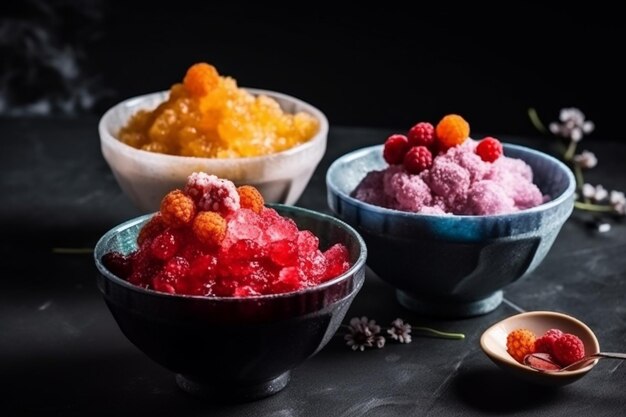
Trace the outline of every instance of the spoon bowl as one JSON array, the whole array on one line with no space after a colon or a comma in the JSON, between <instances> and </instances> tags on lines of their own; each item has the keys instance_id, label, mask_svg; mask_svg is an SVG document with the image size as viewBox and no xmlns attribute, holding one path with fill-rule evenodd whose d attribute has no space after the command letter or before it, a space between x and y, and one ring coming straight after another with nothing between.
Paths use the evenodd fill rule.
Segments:
<instances>
[{"instance_id":1,"label":"spoon bowl","mask_svg":"<svg viewBox=\"0 0 626 417\"><path fill-rule=\"evenodd\" d=\"M598 359L606 358L624 360L626 359L626 353L598 352L590 355L586 355L582 358L566 366L562 367L554 361L550 355L546 353L533 353L529 354L524 357L524 364L534 369L544 372L556 372L571 371L583 367L589 362Z\"/></svg>"},{"instance_id":2,"label":"spoon bowl","mask_svg":"<svg viewBox=\"0 0 626 417\"><path fill-rule=\"evenodd\" d=\"M507 352L506 343L507 335L514 330L524 328L529 330L539 337L548 330L554 328L559 329L565 333L570 333L579 337L584 344L586 356L600 353L599 342L591 329L578 319L562 313L547 311L535 311L514 315L494 324L483 332L480 341L480 345L484 353L498 366L516 377L520 378L532 383L556 387L566 385L577 381L589 372L600 359L591 357L584 365L574 369L557 372L547 372L535 369L517 361Z\"/></svg>"}]
</instances>

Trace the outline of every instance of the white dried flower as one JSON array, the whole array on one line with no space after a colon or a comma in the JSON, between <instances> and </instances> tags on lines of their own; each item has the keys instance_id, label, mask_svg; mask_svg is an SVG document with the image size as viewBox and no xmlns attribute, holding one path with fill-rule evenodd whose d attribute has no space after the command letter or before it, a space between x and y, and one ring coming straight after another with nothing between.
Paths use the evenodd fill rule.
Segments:
<instances>
[{"instance_id":1,"label":"white dried flower","mask_svg":"<svg viewBox=\"0 0 626 417\"><path fill-rule=\"evenodd\" d=\"M562 108L559 117L560 123L556 122L550 123L549 128L553 134L566 138L575 142L579 142L585 134L589 134L594 130L594 126L593 122L585 120L585 115L578 108Z\"/></svg>"},{"instance_id":2,"label":"white dried flower","mask_svg":"<svg viewBox=\"0 0 626 417\"><path fill-rule=\"evenodd\" d=\"M408 323L404 323L403 319L397 318L391 323L391 327L387 331L391 338L401 343L409 343L412 341L411 336L411 325Z\"/></svg>"},{"instance_id":3,"label":"white dried flower","mask_svg":"<svg viewBox=\"0 0 626 417\"><path fill-rule=\"evenodd\" d=\"M610 194L609 201L616 213L622 215L626 215L626 197L624 192L612 190Z\"/></svg>"},{"instance_id":4,"label":"white dried flower","mask_svg":"<svg viewBox=\"0 0 626 417\"><path fill-rule=\"evenodd\" d=\"M590 152L591 151L584 150L582 153L574 156L574 162L582 168L588 169L592 168L596 166L598 162L596 157L594 153Z\"/></svg>"},{"instance_id":5,"label":"white dried flower","mask_svg":"<svg viewBox=\"0 0 626 417\"><path fill-rule=\"evenodd\" d=\"M349 333L344 336L347 345L353 349L362 351L375 345L379 348L383 347L385 342L384 337L380 336L380 327L376 324L375 320L370 320L364 316L360 318L356 317L351 319L348 327ZM379 340L382 337L383 341Z\"/></svg>"},{"instance_id":6,"label":"white dried flower","mask_svg":"<svg viewBox=\"0 0 626 417\"><path fill-rule=\"evenodd\" d=\"M583 196L589 199L593 200L597 202L604 200L608 197L608 191L601 185L594 186L590 184L585 183L582 188L582 192Z\"/></svg>"}]
</instances>

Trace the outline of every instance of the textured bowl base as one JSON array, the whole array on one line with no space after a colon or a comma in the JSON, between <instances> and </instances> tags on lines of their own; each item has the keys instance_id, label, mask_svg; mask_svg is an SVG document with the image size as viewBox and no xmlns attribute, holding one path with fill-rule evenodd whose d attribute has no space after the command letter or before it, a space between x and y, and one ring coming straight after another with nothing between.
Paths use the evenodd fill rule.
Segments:
<instances>
[{"instance_id":1,"label":"textured bowl base","mask_svg":"<svg viewBox=\"0 0 626 417\"><path fill-rule=\"evenodd\" d=\"M483 299L465 303L461 302L451 302L429 299L423 299L416 296L400 290L396 290L396 296L399 303L404 307L417 313L433 317L448 318L461 318L477 316L486 314L494 310L501 304L503 297L503 291L498 291Z\"/></svg>"},{"instance_id":2,"label":"textured bowl base","mask_svg":"<svg viewBox=\"0 0 626 417\"><path fill-rule=\"evenodd\" d=\"M266 381L249 384L239 383L227 383L218 380L209 382L205 381L199 382L180 374L176 374L176 381L179 387L184 391L195 396L206 398L218 402L244 402L259 399L270 396L277 393L286 387L290 379L290 370L273 379Z\"/></svg>"}]
</instances>

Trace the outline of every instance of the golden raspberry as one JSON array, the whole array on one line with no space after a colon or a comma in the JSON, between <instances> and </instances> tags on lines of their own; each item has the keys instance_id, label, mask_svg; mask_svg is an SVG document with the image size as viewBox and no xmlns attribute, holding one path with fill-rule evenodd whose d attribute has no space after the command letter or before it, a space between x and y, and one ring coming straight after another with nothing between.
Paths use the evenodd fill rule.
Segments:
<instances>
[{"instance_id":1,"label":"golden raspberry","mask_svg":"<svg viewBox=\"0 0 626 417\"><path fill-rule=\"evenodd\" d=\"M226 234L227 222L219 213L211 211L202 211L198 213L193 222L192 229L195 236L202 243L213 246L218 246L224 238Z\"/></svg>"},{"instance_id":2,"label":"golden raspberry","mask_svg":"<svg viewBox=\"0 0 626 417\"><path fill-rule=\"evenodd\" d=\"M206 95L218 85L219 81L219 75L215 67L206 63L198 63L191 66L188 70L184 78L183 83L185 87L191 96L198 97Z\"/></svg>"},{"instance_id":3,"label":"golden raspberry","mask_svg":"<svg viewBox=\"0 0 626 417\"><path fill-rule=\"evenodd\" d=\"M162 199L160 210L164 223L173 227L180 227L188 224L193 220L195 213L195 206L192 199L180 190L173 190Z\"/></svg>"},{"instance_id":4,"label":"golden raspberry","mask_svg":"<svg viewBox=\"0 0 626 417\"><path fill-rule=\"evenodd\" d=\"M507 351L514 359L523 364L523 360L526 355L534 352L535 336L533 332L527 329L516 329L508 334L507 339Z\"/></svg>"},{"instance_id":5,"label":"golden raspberry","mask_svg":"<svg viewBox=\"0 0 626 417\"><path fill-rule=\"evenodd\" d=\"M454 114L448 114L436 125L436 135L440 144L444 145L444 148L449 148L461 144L469 137L470 129L469 125L461 116Z\"/></svg>"},{"instance_id":6,"label":"golden raspberry","mask_svg":"<svg viewBox=\"0 0 626 417\"><path fill-rule=\"evenodd\" d=\"M264 206L264 199L260 192L254 187L249 185L244 185L237 188L238 193L240 198L240 205L242 208L246 208L260 214Z\"/></svg>"},{"instance_id":7,"label":"golden raspberry","mask_svg":"<svg viewBox=\"0 0 626 417\"><path fill-rule=\"evenodd\" d=\"M164 222L162 217L160 213L157 213L143 226L139 232L137 239L137 243L140 247L145 242L152 239L164 231L167 226Z\"/></svg>"}]
</instances>

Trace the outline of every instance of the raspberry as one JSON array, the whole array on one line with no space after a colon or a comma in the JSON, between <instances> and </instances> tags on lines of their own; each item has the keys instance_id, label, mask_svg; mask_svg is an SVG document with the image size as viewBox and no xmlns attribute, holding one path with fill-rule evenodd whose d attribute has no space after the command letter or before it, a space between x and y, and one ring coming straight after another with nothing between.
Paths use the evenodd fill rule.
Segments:
<instances>
[{"instance_id":1,"label":"raspberry","mask_svg":"<svg viewBox=\"0 0 626 417\"><path fill-rule=\"evenodd\" d=\"M150 246L150 253L154 258L165 261L173 257L176 253L181 245L182 241L181 236L170 230L168 230L154 238Z\"/></svg>"},{"instance_id":2,"label":"raspberry","mask_svg":"<svg viewBox=\"0 0 626 417\"><path fill-rule=\"evenodd\" d=\"M469 137L470 129L469 125L461 116L454 114L448 114L436 125L436 134L439 144L443 145L443 148L449 148L461 144Z\"/></svg>"},{"instance_id":3,"label":"raspberry","mask_svg":"<svg viewBox=\"0 0 626 417\"><path fill-rule=\"evenodd\" d=\"M195 218L193 222L192 229L195 237L201 242L210 246L218 246L222 241L226 235L227 223L225 219L218 213L210 211L201 211Z\"/></svg>"},{"instance_id":4,"label":"raspberry","mask_svg":"<svg viewBox=\"0 0 626 417\"><path fill-rule=\"evenodd\" d=\"M180 227L188 224L192 221L195 214L195 208L193 200L188 196L184 194L181 190L175 190L168 193L162 200L160 210L164 224L174 227Z\"/></svg>"},{"instance_id":5,"label":"raspberry","mask_svg":"<svg viewBox=\"0 0 626 417\"><path fill-rule=\"evenodd\" d=\"M143 244L147 242L151 243L154 238L165 230L167 226L164 221L160 213L157 213L142 227L139 233L137 238L137 242L139 246L143 246Z\"/></svg>"},{"instance_id":6,"label":"raspberry","mask_svg":"<svg viewBox=\"0 0 626 417\"><path fill-rule=\"evenodd\" d=\"M407 152L404 158L403 163L405 168L409 173L413 174L417 174L431 167L433 160L431 152L424 146L414 146Z\"/></svg>"},{"instance_id":7,"label":"raspberry","mask_svg":"<svg viewBox=\"0 0 626 417\"><path fill-rule=\"evenodd\" d=\"M259 191L255 187L246 185L236 188L240 198L240 204L241 208L246 208L251 210L258 214L260 214L263 209L264 205L264 201L263 197Z\"/></svg>"},{"instance_id":8,"label":"raspberry","mask_svg":"<svg viewBox=\"0 0 626 417\"><path fill-rule=\"evenodd\" d=\"M580 338L572 334L566 333L556 340L553 346L553 355L557 362L562 366L566 366L584 357L585 353L584 345Z\"/></svg>"},{"instance_id":9,"label":"raspberry","mask_svg":"<svg viewBox=\"0 0 626 417\"><path fill-rule=\"evenodd\" d=\"M563 334L561 330L555 329L550 329L541 337L536 339L534 348L535 352L542 353L547 353L553 356L554 352L553 347L556 340L560 338Z\"/></svg>"},{"instance_id":10,"label":"raspberry","mask_svg":"<svg viewBox=\"0 0 626 417\"><path fill-rule=\"evenodd\" d=\"M506 346L507 346L507 352L516 360L521 363L523 363L524 356L534 352L535 336L530 330L524 329L516 329L508 334Z\"/></svg>"},{"instance_id":11,"label":"raspberry","mask_svg":"<svg viewBox=\"0 0 626 417\"><path fill-rule=\"evenodd\" d=\"M183 83L184 86L191 96L198 97L206 95L218 85L219 81L219 75L215 67L206 63L196 63L189 68L184 78Z\"/></svg>"},{"instance_id":12,"label":"raspberry","mask_svg":"<svg viewBox=\"0 0 626 417\"><path fill-rule=\"evenodd\" d=\"M421 122L416 124L409 130L408 135L408 139L410 146L424 146L430 149L435 142L435 131L434 127L431 123L425 122Z\"/></svg>"},{"instance_id":13,"label":"raspberry","mask_svg":"<svg viewBox=\"0 0 626 417\"><path fill-rule=\"evenodd\" d=\"M475 152L480 156L483 161L488 162L493 162L499 158L503 153L503 148L501 143L496 139L492 137L487 137L480 141L476 148Z\"/></svg>"},{"instance_id":14,"label":"raspberry","mask_svg":"<svg viewBox=\"0 0 626 417\"><path fill-rule=\"evenodd\" d=\"M389 136L384 145L383 152L383 157L387 163L391 165L403 163L402 162L405 156L410 147L409 142L406 136L399 134L396 134Z\"/></svg>"},{"instance_id":15,"label":"raspberry","mask_svg":"<svg viewBox=\"0 0 626 417\"><path fill-rule=\"evenodd\" d=\"M132 271L131 259L119 252L110 252L105 254L102 258L102 262L106 268L110 270L113 274L123 279L125 279L129 277Z\"/></svg>"},{"instance_id":16,"label":"raspberry","mask_svg":"<svg viewBox=\"0 0 626 417\"><path fill-rule=\"evenodd\" d=\"M240 197L234 184L228 180L221 179L213 175L202 174L191 186L189 180L186 189L190 195L192 195L197 202L197 206L199 210L217 212L225 216L240 209ZM195 190L198 190L197 194L193 194Z\"/></svg>"}]
</instances>

